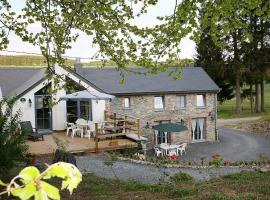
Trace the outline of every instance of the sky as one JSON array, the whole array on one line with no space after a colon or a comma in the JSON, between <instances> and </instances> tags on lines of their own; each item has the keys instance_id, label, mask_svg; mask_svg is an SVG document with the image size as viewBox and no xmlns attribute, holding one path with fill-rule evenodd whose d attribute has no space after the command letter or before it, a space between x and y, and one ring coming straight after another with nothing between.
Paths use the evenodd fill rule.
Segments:
<instances>
[{"instance_id":1,"label":"sky","mask_svg":"<svg viewBox=\"0 0 270 200\"><path fill-rule=\"evenodd\" d=\"M174 9L175 0L159 0L158 5L149 7L148 13L144 15L138 19L134 20L134 23L139 26L152 26L157 23L156 17L162 15L167 15L172 13ZM91 38L83 33L80 33L78 38L76 42L72 44L72 48L67 51L66 56L79 57L88 58L93 56L99 49L93 47L91 43ZM18 37L15 34L11 33L9 37L10 43L7 50L12 51L16 51L34 53L40 53L39 47L31 45L31 44L24 42ZM196 52L195 49L195 43L186 37L180 42L181 52L179 56L181 58L193 58ZM14 9L18 12L20 11L24 4L24 0L9 0ZM30 30L38 30L41 28L37 25L30 26ZM5 52L1 52L1 54L14 54L16 53Z\"/></svg>"}]
</instances>

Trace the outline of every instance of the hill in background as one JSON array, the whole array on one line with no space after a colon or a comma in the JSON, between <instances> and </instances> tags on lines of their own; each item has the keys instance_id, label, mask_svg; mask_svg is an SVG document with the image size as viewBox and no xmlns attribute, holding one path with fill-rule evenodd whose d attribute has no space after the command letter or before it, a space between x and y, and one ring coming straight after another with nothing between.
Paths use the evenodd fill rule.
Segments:
<instances>
[{"instance_id":1,"label":"hill in background","mask_svg":"<svg viewBox=\"0 0 270 200\"><path fill-rule=\"evenodd\" d=\"M27 66L34 67L32 66L38 67L42 67L46 66L46 62L45 58L41 56L19 55L14 55L16 56L10 55L0 55L0 67L12 67L12 66L16 67L20 66L27 67ZM99 61L94 61L90 62L86 62L82 63L84 65L82 66L90 67L94 67L101 66L101 62ZM74 66L75 60L71 59L66 59L66 64L69 66ZM115 63L111 61L107 61L106 65L104 66L116 66L116 64Z\"/></svg>"}]
</instances>

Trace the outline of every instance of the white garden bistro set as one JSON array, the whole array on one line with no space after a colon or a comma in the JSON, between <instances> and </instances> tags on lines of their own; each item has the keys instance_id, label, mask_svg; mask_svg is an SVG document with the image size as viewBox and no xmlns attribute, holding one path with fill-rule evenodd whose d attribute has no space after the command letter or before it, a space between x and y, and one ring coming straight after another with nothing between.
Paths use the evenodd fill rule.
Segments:
<instances>
[{"instance_id":1,"label":"white garden bistro set","mask_svg":"<svg viewBox=\"0 0 270 200\"><path fill-rule=\"evenodd\" d=\"M92 135L93 139L95 136L95 124L94 122L85 120L81 118L78 118L75 123L73 123L67 122L67 127L66 134L67 136L70 134L72 138L77 135L83 138L85 137L90 139ZM98 123L98 128L104 128L105 124L105 122L102 122Z\"/></svg>"},{"instance_id":2,"label":"white garden bistro set","mask_svg":"<svg viewBox=\"0 0 270 200\"><path fill-rule=\"evenodd\" d=\"M173 144L171 145L167 143L162 143L154 147L155 155L159 157L160 156L176 156L183 155L183 153L186 153L186 149L187 143L183 143L178 145L177 144Z\"/></svg>"}]
</instances>

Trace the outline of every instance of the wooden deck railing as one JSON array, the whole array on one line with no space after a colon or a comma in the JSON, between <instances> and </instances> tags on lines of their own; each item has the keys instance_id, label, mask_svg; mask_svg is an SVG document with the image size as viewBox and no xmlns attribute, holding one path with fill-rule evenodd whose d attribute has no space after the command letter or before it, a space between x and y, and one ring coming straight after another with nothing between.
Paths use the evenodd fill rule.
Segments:
<instances>
[{"instance_id":1,"label":"wooden deck railing","mask_svg":"<svg viewBox=\"0 0 270 200\"><path fill-rule=\"evenodd\" d=\"M109 126L102 128L98 128L100 127L99 123L95 123L95 148L97 153L98 151L98 143L99 139L108 137L112 138L113 137L122 136L129 133L134 133L138 135L139 138L141 133L140 130L140 120L141 119L130 116L124 115L117 113L108 111L104 111L104 118L105 122L107 125L111 124L111 126ZM113 131L120 130L122 129L121 134ZM111 132L109 133L105 133L109 131Z\"/></svg>"}]
</instances>

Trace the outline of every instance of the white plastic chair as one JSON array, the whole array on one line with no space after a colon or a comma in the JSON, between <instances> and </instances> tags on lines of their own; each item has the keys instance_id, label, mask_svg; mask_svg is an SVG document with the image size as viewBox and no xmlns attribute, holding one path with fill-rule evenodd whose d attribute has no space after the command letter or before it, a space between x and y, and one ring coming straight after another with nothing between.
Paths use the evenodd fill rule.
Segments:
<instances>
[{"instance_id":1,"label":"white plastic chair","mask_svg":"<svg viewBox=\"0 0 270 200\"><path fill-rule=\"evenodd\" d=\"M163 154L160 150L159 148L155 147L154 146L155 154L158 158L158 156L162 156Z\"/></svg>"},{"instance_id":2,"label":"white plastic chair","mask_svg":"<svg viewBox=\"0 0 270 200\"><path fill-rule=\"evenodd\" d=\"M74 128L76 128L76 127L74 123L70 123L68 122L66 123L67 127L66 132L66 137L67 135L68 137L70 130L72 134Z\"/></svg>"},{"instance_id":3,"label":"white plastic chair","mask_svg":"<svg viewBox=\"0 0 270 200\"><path fill-rule=\"evenodd\" d=\"M92 132L94 138L95 136L95 124L91 124L87 127L86 132L87 135L85 136L88 137L90 140L91 134Z\"/></svg>"},{"instance_id":4,"label":"white plastic chair","mask_svg":"<svg viewBox=\"0 0 270 200\"><path fill-rule=\"evenodd\" d=\"M183 153L186 153L186 149L187 143L182 143L184 144L179 145L177 148L178 155L180 152L181 157Z\"/></svg>"},{"instance_id":5,"label":"white plastic chair","mask_svg":"<svg viewBox=\"0 0 270 200\"><path fill-rule=\"evenodd\" d=\"M72 138L78 133L82 136L80 137L83 137L83 128L82 128L78 125L76 125L72 132L72 136L71 134Z\"/></svg>"}]
</instances>

